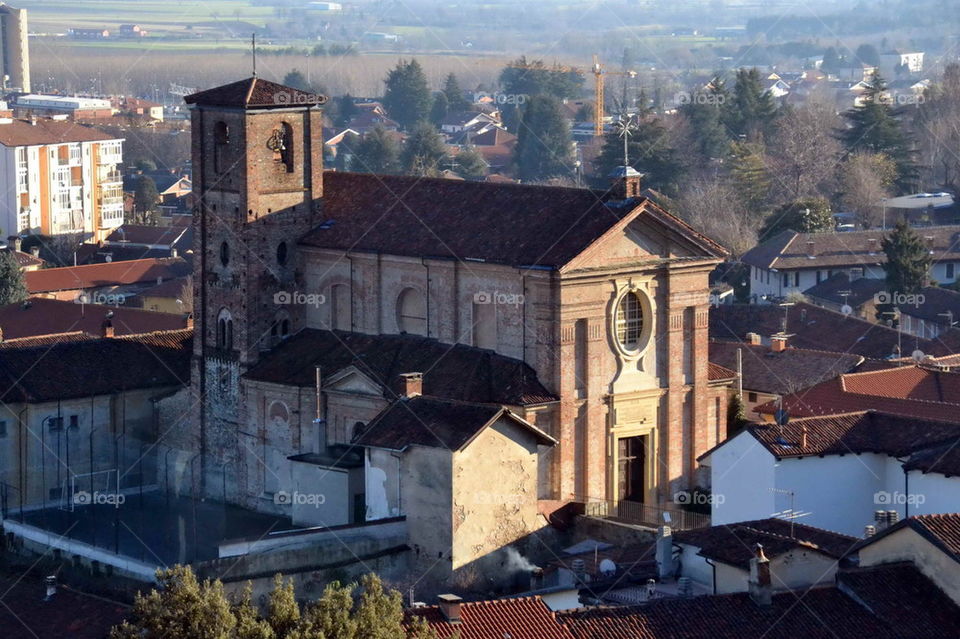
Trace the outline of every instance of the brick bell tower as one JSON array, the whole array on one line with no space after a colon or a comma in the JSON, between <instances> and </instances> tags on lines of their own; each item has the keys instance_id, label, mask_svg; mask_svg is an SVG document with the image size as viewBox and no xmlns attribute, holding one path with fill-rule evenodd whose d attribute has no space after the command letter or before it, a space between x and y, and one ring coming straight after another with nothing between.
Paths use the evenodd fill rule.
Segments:
<instances>
[{"instance_id":1,"label":"brick bell tower","mask_svg":"<svg viewBox=\"0 0 960 639\"><path fill-rule=\"evenodd\" d=\"M302 280L296 247L299 238L319 223L323 192L322 167L322 105L326 98L254 77L196 93L184 99L191 109L194 212L194 293L195 335L191 386L200 466L194 490L229 497L227 483L240 481L237 432L242 423L244 403L239 378L268 349L303 325L303 308L289 302L289 294L298 290Z\"/></svg>"}]
</instances>

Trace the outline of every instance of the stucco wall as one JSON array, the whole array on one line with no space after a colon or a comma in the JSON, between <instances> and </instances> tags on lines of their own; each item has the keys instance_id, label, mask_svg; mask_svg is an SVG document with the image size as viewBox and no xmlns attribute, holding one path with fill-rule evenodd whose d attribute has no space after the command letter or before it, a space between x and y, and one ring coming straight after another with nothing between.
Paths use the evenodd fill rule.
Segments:
<instances>
[{"instance_id":1,"label":"stucco wall","mask_svg":"<svg viewBox=\"0 0 960 639\"><path fill-rule=\"evenodd\" d=\"M775 494L772 490L775 485L775 459L750 433L741 432L711 454L708 462L711 470L712 494L714 498L712 505L712 524L716 525L763 518L768 517L776 511Z\"/></svg>"},{"instance_id":2,"label":"stucco wall","mask_svg":"<svg viewBox=\"0 0 960 639\"><path fill-rule=\"evenodd\" d=\"M860 565L865 567L894 562L907 561L913 562L916 567L935 583L958 604L960 604L960 573L956 561L949 557L941 550L909 528L906 527L861 548L859 552Z\"/></svg>"}]
</instances>

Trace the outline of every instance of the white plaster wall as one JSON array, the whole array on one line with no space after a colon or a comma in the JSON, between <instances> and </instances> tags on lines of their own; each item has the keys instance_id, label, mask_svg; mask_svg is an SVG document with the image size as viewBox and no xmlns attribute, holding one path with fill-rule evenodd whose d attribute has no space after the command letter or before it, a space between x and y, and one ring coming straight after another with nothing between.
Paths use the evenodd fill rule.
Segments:
<instances>
[{"instance_id":1,"label":"white plaster wall","mask_svg":"<svg viewBox=\"0 0 960 639\"><path fill-rule=\"evenodd\" d=\"M708 461L711 471L712 493L715 497L712 506L712 521L714 525L769 517L775 511L775 495L771 490L775 485L775 458L749 433L741 432L711 454Z\"/></svg>"},{"instance_id":2,"label":"white plaster wall","mask_svg":"<svg viewBox=\"0 0 960 639\"><path fill-rule=\"evenodd\" d=\"M860 565L865 567L903 561L913 562L915 566L943 590L955 603L960 604L960 570L956 561L949 557L941 550L909 528L905 527L898 531L879 539L859 550Z\"/></svg>"},{"instance_id":3,"label":"white plaster wall","mask_svg":"<svg viewBox=\"0 0 960 639\"><path fill-rule=\"evenodd\" d=\"M345 470L328 468L301 462L292 462L291 467L292 486L290 510L294 525L313 526L333 526L350 523L351 496L349 489L349 473Z\"/></svg>"}]
</instances>

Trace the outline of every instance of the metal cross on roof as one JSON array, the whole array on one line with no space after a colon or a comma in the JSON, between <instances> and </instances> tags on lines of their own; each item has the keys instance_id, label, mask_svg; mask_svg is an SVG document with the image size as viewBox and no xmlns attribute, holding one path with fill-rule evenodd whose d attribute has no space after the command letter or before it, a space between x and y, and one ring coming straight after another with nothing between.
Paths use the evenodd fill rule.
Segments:
<instances>
[{"instance_id":1,"label":"metal cross on roof","mask_svg":"<svg viewBox=\"0 0 960 639\"><path fill-rule=\"evenodd\" d=\"M622 114L616 123L617 131L617 135L623 139L624 159L623 167L630 167L628 156L628 147L629 137L632 135L635 128L632 117L626 114Z\"/></svg>"}]
</instances>

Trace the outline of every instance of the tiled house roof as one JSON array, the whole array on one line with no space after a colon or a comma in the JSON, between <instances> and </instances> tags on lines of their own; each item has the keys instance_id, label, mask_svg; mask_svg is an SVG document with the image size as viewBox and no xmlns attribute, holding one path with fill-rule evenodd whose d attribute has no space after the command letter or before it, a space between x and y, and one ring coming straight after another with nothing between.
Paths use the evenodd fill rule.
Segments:
<instances>
[{"instance_id":1,"label":"tiled house roof","mask_svg":"<svg viewBox=\"0 0 960 639\"><path fill-rule=\"evenodd\" d=\"M111 322L116 336L165 330L173 330L185 328L188 322L186 317L178 314L162 313L120 306L116 307L91 304L77 304L73 302L41 298L30 298L27 302L0 306L0 329L5 340L19 338L81 332L98 336L102 335L104 321L108 314L112 314Z\"/></svg>"},{"instance_id":2,"label":"tiled house roof","mask_svg":"<svg viewBox=\"0 0 960 639\"><path fill-rule=\"evenodd\" d=\"M552 438L498 405L461 402L421 396L397 400L370 422L354 441L359 445L397 450L403 450L412 445L441 448L453 451L460 450L487 426L505 415L513 419L515 423L535 437L539 444L552 445L556 443Z\"/></svg>"},{"instance_id":3,"label":"tiled house roof","mask_svg":"<svg viewBox=\"0 0 960 639\"><path fill-rule=\"evenodd\" d=\"M422 617L436 633L439 639L449 639L453 637L460 639L562 639L573 639L573 635L565 626L558 623L554 615L539 597L521 597L480 602L467 602L460 604L460 621L456 623L448 622L437 605L408 610L408 615Z\"/></svg>"},{"instance_id":4,"label":"tiled house roof","mask_svg":"<svg viewBox=\"0 0 960 639\"><path fill-rule=\"evenodd\" d=\"M300 240L305 245L330 249L380 252L388 254L473 260L518 266L562 267L624 219L636 215L645 215L679 231L709 257L725 256L724 249L647 200L639 200L622 206L604 203L605 193L582 189L525 185L521 186L403 176L385 176L327 171L324 175L324 210L327 220Z\"/></svg>"},{"instance_id":5,"label":"tiled house roof","mask_svg":"<svg viewBox=\"0 0 960 639\"><path fill-rule=\"evenodd\" d=\"M775 353L767 346L713 340L709 345L710 364L718 364L730 369L737 369L737 350L741 351L744 389L779 394L787 393L808 387L852 370L864 360L860 355L792 348Z\"/></svg>"},{"instance_id":6,"label":"tiled house roof","mask_svg":"<svg viewBox=\"0 0 960 639\"><path fill-rule=\"evenodd\" d=\"M869 611L835 588L813 588L807 592L774 594L770 607L757 606L747 593L695 597L687 599L660 599L644 605L574 611L558 613L558 619L578 639L692 639L696 638L737 639L756 638L775 639L834 639L838 637L867 637L884 639L902 637L873 616Z\"/></svg>"},{"instance_id":7,"label":"tiled house roof","mask_svg":"<svg viewBox=\"0 0 960 639\"><path fill-rule=\"evenodd\" d=\"M321 104L324 100L318 100L319 96L297 89L289 87L254 76L249 78L189 95L184 98L185 103L192 105L245 108L288 108L292 106L300 106Z\"/></svg>"},{"instance_id":8,"label":"tiled house roof","mask_svg":"<svg viewBox=\"0 0 960 639\"><path fill-rule=\"evenodd\" d=\"M181 258L161 258L134 260L44 269L25 273L25 281L30 294L85 289L108 286L125 285L170 279L188 274L190 270L189 265Z\"/></svg>"},{"instance_id":9,"label":"tiled house roof","mask_svg":"<svg viewBox=\"0 0 960 639\"><path fill-rule=\"evenodd\" d=\"M541 384L532 368L522 361L471 346L442 344L435 339L410 335L370 335L350 332L304 329L275 347L245 374L248 379L311 388L315 383L315 366L320 364L325 376L329 377L350 366L355 366L374 381L384 386L386 397L395 397L389 389L401 373L423 372L423 393L430 396L468 402L501 404L515 406L556 401L557 397Z\"/></svg>"},{"instance_id":10,"label":"tiled house roof","mask_svg":"<svg viewBox=\"0 0 960 639\"><path fill-rule=\"evenodd\" d=\"M38 118L34 121L16 120L0 125L0 144L9 147L46 145L109 140L116 139L115 136L95 128L69 121L44 118Z\"/></svg>"}]
</instances>

